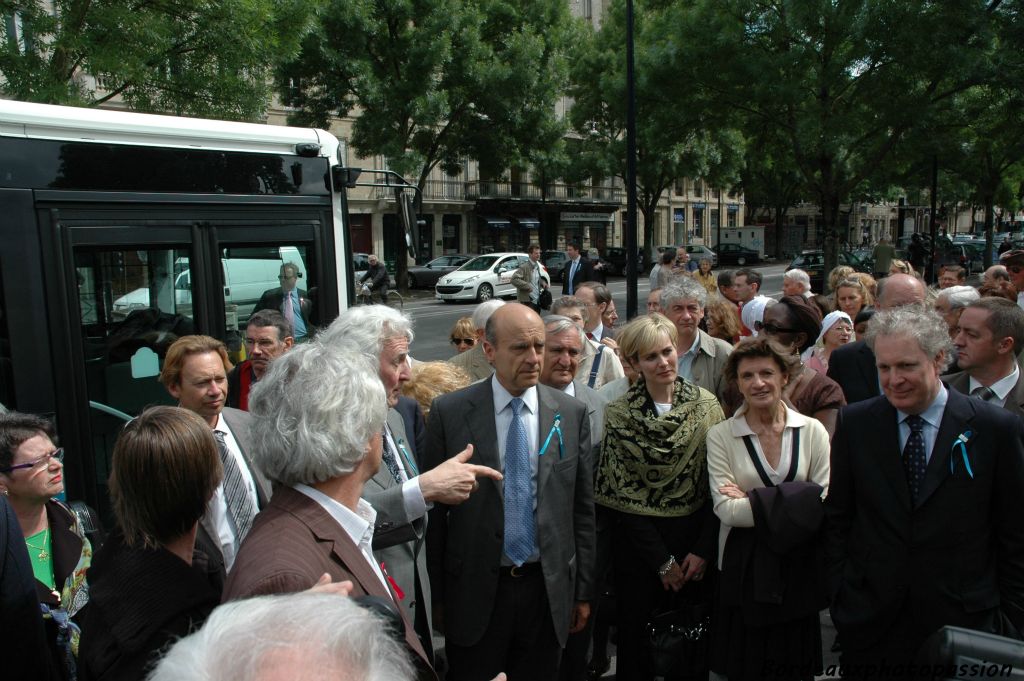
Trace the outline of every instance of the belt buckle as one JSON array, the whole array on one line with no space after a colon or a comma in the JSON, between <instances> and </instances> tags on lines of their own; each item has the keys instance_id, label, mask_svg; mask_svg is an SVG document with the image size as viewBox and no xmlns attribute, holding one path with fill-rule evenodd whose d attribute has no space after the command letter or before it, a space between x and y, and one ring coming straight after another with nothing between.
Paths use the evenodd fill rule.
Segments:
<instances>
[{"instance_id":1,"label":"belt buckle","mask_svg":"<svg viewBox=\"0 0 1024 681\"><path fill-rule=\"evenodd\" d=\"M512 565L509 573L512 578L518 578L524 576L523 570L522 566L518 566ZM517 570L519 571L517 574Z\"/></svg>"}]
</instances>

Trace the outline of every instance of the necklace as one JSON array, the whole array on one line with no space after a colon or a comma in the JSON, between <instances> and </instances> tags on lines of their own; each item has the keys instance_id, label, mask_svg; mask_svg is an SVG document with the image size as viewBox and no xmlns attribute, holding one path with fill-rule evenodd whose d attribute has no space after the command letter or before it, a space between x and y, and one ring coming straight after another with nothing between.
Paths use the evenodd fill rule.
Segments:
<instances>
[{"instance_id":1,"label":"necklace","mask_svg":"<svg viewBox=\"0 0 1024 681\"><path fill-rule=\"evenodd\" d=\"M25 539L26 545L31 549L39 551L37 558L40 560L45 560L49 557L49 553L46 551L46 547L48 539L49 528L47 527L43 533L42 546L36 546L28 542L28 538Z\"/></svg>"}]
</instances>

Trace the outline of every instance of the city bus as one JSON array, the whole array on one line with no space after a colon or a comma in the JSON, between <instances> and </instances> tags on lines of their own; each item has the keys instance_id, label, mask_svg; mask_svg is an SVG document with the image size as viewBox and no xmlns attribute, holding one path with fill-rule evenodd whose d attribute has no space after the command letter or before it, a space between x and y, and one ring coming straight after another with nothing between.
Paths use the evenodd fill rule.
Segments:
<instances>
[{"instance_id":1,"label":"city bus","mask_svg":"<svg viewBox=\"0 0 1024 681\"><path fill-rule=\"evenodd\" d=\"M66 497L84 501L106 515L109 508L106 489L112 447L124 423L149 405L174 403L157 378L167 346L183 334L201 333L224 339L233 353L241 353L245 323L262 291L277 287L281 264L292 262L300 270L300 287L313 302L313 324L327 324L353 299L350 248L346 226L345 169L341 167L338 139L320 130L0 101L0 404L8 410L37 413L54 420L64 451Z\"/></svg>"}]
</instances>

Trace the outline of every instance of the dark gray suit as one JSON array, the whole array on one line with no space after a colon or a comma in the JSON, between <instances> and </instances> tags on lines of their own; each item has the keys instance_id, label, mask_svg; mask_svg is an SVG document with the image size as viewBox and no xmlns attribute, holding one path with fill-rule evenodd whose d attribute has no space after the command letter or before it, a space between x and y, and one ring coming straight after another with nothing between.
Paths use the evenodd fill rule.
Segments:
<instances>
[{"instance_id":1,"label":"dark gray suit","mask_svg":"<svg viewBox=\"0 0 1024 681\"><path fill-rule=\"evenodd\" d=\"M402 485L397 483L387 467L382 464L375 475L365 484L362 495L377 511L373 548L375 558L386 566L387 573L393 578L404 594L401 603L411 624L417 622L417 610L422 609L423 631L418 631L429 653L431 622L431 594L426 562L426 552L423 548L427 519L425 514L414 518L407 515L402 492ZM409 440L401 413L389 408L387 423L396 442L401 442L399 455L404 459L407 455L413 462L402 461L409 479L418 474L414 467L418 466L414 444Z\"/></svg>"},{"instance_id":2,"label":"dark gray suit","mask_svg":"<svg viewBox=\"0 0 1024 681\"><path fill-rule=\"evenodd\" d=\"M257 496L257 507L259 511L267 506L272 494L271 483L265 475L254 466L251 455L254 444L251 435L252 416L248 412L225 406L221 414L239 447L240 451L255 484ZM225 573L224 557L217 538L218 534L207 513L200 520L195 546L208 556L212 568L218 570L223 577Z\"/></svg>"},{"instance_id":3,"label":"dark gray suit","mask_svg":"<svg viewBox=\"0 0 1024 681\"><path fill-rule=\"evenodd\" d=\"M543 448L556 414L560 415L562 446L557 436L552 437L538 459L536 523L541 569L557 646L565 646L575 601L594 600L595 529L590 428L586 405L560 391L538 385L539 420L538 446ZM477 645L494 622L508 619L512 613L495 612L504 537L503 483L486 478L465 503L455 507L436 505L428 534L428 560L436 604L443 604L448 644L466 647ZM425 468L434 467L472 442L474 447L472 462L502 471L495 420L492 380L485 380L434 400L429 415Z\"/></svg>"},{"instance_id":4,"label":"dark gray suit","mask_svg":"<svg viewBox=\"0 0 1024 681\"><path fill-rule=\"evenodd\" d=\"M1021 372L1017 382L1011 391L1007 395L1003 408L1019 416L1024 417L1024 379L1024 372ZM945 382L952 388L964 394L969 395L970 391L970 377L966 371L962 371L943 377Z\"/></svg>"},{"instance_id":5,"label":"dark gray suit","mask_svg":"<svg viewBox=\"0 0 1024 681\"><path fill-rule=\"evenodd\" d=\"M591 430L592 453L595 460L599 458L596 454L599 450L603 434L605 408L609 401L603 393L588 387L582 381L574 380L575 397L587 406Z\"/></svg>"}]
</instances>

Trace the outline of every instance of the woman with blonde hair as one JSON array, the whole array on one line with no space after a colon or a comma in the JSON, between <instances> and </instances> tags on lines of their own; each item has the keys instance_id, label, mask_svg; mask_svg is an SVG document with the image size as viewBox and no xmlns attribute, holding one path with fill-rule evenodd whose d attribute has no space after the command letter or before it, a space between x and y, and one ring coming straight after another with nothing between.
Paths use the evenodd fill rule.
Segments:
<instances>
[{"instance_id":1,"label":"woman with blonde hair","mask_svg":"<svg viewBox=\"0 0 1024 681\"><path fill-rule=\"evenodd\" d=\"M891 262L888 274L890 275L899 273L908 274L912 276L916 276L916 272L910 263L904 260L895 259Z\"/></svg>"},{"instance_id":2,"label":"woman with blonde hair","mask_svg":"<svg viewBox=\"0 0 1024 681\"><path fill-rule=\"evenodd\" d=\"M832 269L828 277L828 292L834 296L836 289L840 282L850 277L855 271L851 266L841 265Z\"/></svg>"},{"instance_id":3,"label":"woman with blonde hair","mask_svg":"<svg viewBox=\"0 0 1024 681\"><path fill-rule=\"evenodd\" d=\"M459 367L449 362L443 361L419 362L412 371L410 380L404 383L401 389L403 394L416 400L423 412L424 418L429 416L430 406L436 397L461 389L469 385L471 381L469 374Z\"/></svg>"},{"instance_id":4,"label":"woman with blonde hair","mask_svg":"<svg viewBox=\"0 0 1024 681\"><path fill-rule=\"evenodd\" d=\"M850 277L840 282L835 291L836 306L837 310L845 312L851 320L856 318L862 309L872 306L874 302L870 292L860 279Z\"/></svg>"},{"instance_id":5,"label":"woman with blonde hair","mask_svg":"<svg viewBox=\"0 0 1024 681\"><path fill-rule=\"evenodd\" d=\"M456 349L458 355L473 348L476 343L476 334L470 315L457 319L450 332L450 342Z\"/></svg>"},{"instance_id":6,"label":"woman with blonde hair","mask_svg":"<svg viewBox=\"0 0 1024 681\"><path fill-rule=\"evenodd\" d=\"M641 375L625 394L606 408L605 431L595 482L595 501L612 516L613 573L618 601L618 680L623 681L647 681L655 676L643 634L652 611L669 607L676 592L691 602L709 600L708 586L702 581L709 562L713 565L716 521L711 509L707 473L706 439L709 428L725 419L716 396L678 376L677 333L674 323L656 313L634 319L618 335L622 357Z\"/></svg>"},{"instance_id":7,"label":"woman with blonde hair","mask_svg":"<svg viewBox=\"0 0 1024 681\"><path fill-rule=\"evenodd\" d=\"M736 306L716 296L710 299L705 309L705 320L708 334L732 344L738 341L742 330Z\"/></svg>"}]
</instances>

